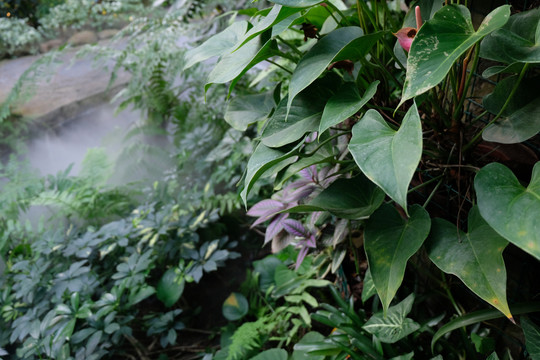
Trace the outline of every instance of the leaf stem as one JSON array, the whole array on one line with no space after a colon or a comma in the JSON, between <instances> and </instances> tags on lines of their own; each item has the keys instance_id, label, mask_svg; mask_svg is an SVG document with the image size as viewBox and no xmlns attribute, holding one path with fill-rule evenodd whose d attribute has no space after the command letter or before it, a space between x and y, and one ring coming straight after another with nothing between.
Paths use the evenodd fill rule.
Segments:
<instances>
[{"instance_id":1,"label":"leaf stem","mask_svg":"<svg viewBox=\"0 0 540 360\"><path fill-rule=\"evenodd\" d=\"M267 59L268 62L285 71L292 75L293 73L292 71L288 69L274 61L269 59Z\"/></svg>"},{"instance_id":2,"label":"leaf stem","mask_svg":"<svg viewBox=\"0 0 540 360\"><path fill-rule=\"evenodd\" d=\"M277 35L276 38L292 50L301 57L303 56L303 53L294 45L288 41L284 39L281 36Z\"/></svg>"}]
</instances>

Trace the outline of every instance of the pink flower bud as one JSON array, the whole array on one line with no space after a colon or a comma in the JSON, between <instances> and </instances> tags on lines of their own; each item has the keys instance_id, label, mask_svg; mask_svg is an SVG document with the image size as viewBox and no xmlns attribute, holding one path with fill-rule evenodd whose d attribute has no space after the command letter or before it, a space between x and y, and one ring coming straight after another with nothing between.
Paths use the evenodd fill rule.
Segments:
<instances>
[{"instance_id":1,"label":"pink flower bud","mask_svg":"<svg viewBox=\"0 0 540 360\"><path fill-rule=\"evenodd\" d=\"M410 27L406 27L401 29L397 32L393 34L397 37L400 44L403 49L408 52L410 49L413 40L417 33L417 29Z\"/></svg>"}]
</instances>

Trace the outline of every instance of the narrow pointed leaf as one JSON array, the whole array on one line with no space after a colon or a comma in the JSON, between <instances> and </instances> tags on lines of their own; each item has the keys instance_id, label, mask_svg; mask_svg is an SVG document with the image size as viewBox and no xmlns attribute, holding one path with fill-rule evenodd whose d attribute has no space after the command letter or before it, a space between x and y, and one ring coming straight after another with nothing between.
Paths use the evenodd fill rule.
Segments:
<instances>
[{"instance_id":1,"label":"narrow pointed leaf","mask_svg":"<svg viewBox=\"0 0 540 360\"><path fill-rule=\"evenodd\" d=\"M308 7L319 4L320 3L324 1L325 0L270 0L270 2L290 7L294 7L303 8Z\"/></svg>"},{"instance_id":2,"label":"narrow pointed leaf","mask_svg":"<svg viewBox=\"0 0 540 360\"><path fill-rule=\"evenodd\" d=\"M204 61L215 56L220 56L231 51L236 44L241 40L248 28L248 21L239 21L233 23L233 24L221 32L211 37L198 47L188 50L185 55L186 62L183 69L185 70L200 62Z\"/></svg>"},{"instance_id":3,"label":"narrow pointed leaf","mask_svg":"<svg viewBox=\"0 0 540 360\"><path fill-rule=\"evenodd\" d=\"M431 261L444 272L456 275L463 283L477 295L511 319L512 318L506 298L506 270L502 254L507 244L506 240L500 236L483 220L476 207L470 211L468 221L469 233L464 233L453 224L443 219L434 219L432 225L432 231L426 246Z\"/></svg>"},{"instance_id":4,"label":"narrow pointed leaf","mask_svg":"<svg viewBox=\"0 0 540 360\"><path fill-rule=\"evenodd\" d=\"M369 110L361 120L352 128L352 137L349 145L349 149L359 167L366 176L385 191L385 193L407 210L407 192L409 184L420 160L422 149L422 133L420 119L416 106L414 103L405 116L399 130L395 131L389 127L380 114L374 110Z\"/></svg>"},{"instance_id":5,"label":"narrow pointed leaf","mask_svg":"<svg viewBox=\"0 0 540 360\"><path fill-rule=\"evenodd\" d=\"M483 140L508 144L522 142L536 135L540 130L540 77L523 79L497 122L486 127L482 134ZM484 108L494 114L498 114L500 110L508 98L508 94L512 91L517 81L517 76L513 76L503 80L498 84L492 93L486 96L483 101Z\"/></svg>"},{"instance_id":6,"label":"narrow pointed leaf","mask_svg":"<svg viewBox=\"0 0 540 360\"><path fill-rule=\"evenodd\" d=\"M540 328L535 324L527 317L523 317L521 320L521 324L525 337L526 343L526 347L527 351L533 360L540 359Z\"/></svg>"},{"instance_id":7,"label":"narrow pointed leaf","mask_svg":"<svg viewBox=\"0 0 540 360\"><path fill-rule=\"evenodd\" d=\"M379 81L377 80L371 84L365 92L363 96L361 96L356 85L353 83L347 83L333 96L329 100L324 109L319 127L319 135L331 127L336 125L352 116L357 112L375 95Z\"/></svg>"},{"instance_id":8,"label":"narrow pointed leaf","mask_svg":"<svg viewBox=\"0 0 540 360\"><path fill-rule=\"evenodd\" d=\"M429 233L431 221L428 212L419 205L414 205L410 211L410 216L409 220L404 220L396 209L389 205L384 205L372 215L366 224L364 235L364 244L370 271L375 287L383 305L383 310L387 310L403 280L407 261L419 250Z\"/></svg>"},{"instance_id":9,"label":"narrow pointed leaf","mask_svg":"<svg viewBox=\"0 0 540 360\"><path fill-rule=\"evenodd\" d=\"M486 166L477 174L474 182L480 213L490 226L506 239L540 260L540 161L534 166L530 183L527 188L523 187L510 169L498 163L493 163Z\"/></svg>"},{"instance_id":10,"label":"narrow pointed leaf","mask_svg":"<svg viewBox=\"0 0 540 360\"><path fill-rule=\"evenodd\" d=\"M482 41L480 51L480 56L487 59L498 61L509 64L516 62L529 63L540 63L540 8L530 10L518 13L511 16L506 24L500 29L492 33Z\"/></svg>"},{"instance_id":11,"label":"narrow pointed leaf","mask_svg":"<svg viewBox=\"0 0 540 360\"><path fill-rule=\"evenodd\" d=\"M343 60L350 60L354 62L365 56L376 42L383 34L382 32L375 33L363 36L363 30L359 27L351 26L337 29L325 36L314 45L299 62L291 78L289 89L289 97L287 107L289 109L295 97L319 77L328 67L333 62Z\"/></svg>"},{"instance_id":12,"label":"narrow pointed leaf","mask_svg":"<svg viewBox=\"0 0 540 360\"><path fill-rule=\"evenodd\" d=\"M337 216L347 219L357 219L364 218L370 215L381 205L384 200L384 192L363 176L358 176L352 179L338 179L311 201L304 205L300 205L287 210L285 212L301 212L328 211Z\"/></svg>"},{"instance_id":13,"label":"narrow pointed leaf","mask_svg":"<svg viewBox=\"0 0 540 360\"><path fill-rule=\"evenodd\" d=\"M374 315L369 319L363 327L364 330L371 334L376 336L381 342L388 343L394 343L407 336L420 328L420 325L415 322L411 319L406 317L411 310L414 300L414 294L412 294L398 304L389 308L385 316L382 312Z\"/></svg>"},{"instance_id":14,"label":"narrow pointed leaf","mask_svg":"<svg viewBox=\"0 0 540 360\"><path fill-rule=\"evenodd\" d=\"M420 29L413 42L409 54L407 72L401 101L398 107L406 101L427 91L441 82L450 70L455 61L471 47L489 33L501 27L507 22L510 15L510 6L506 5L498 8L488 14L478 29L474 31L469 10L463 5L447 5L438 11L431 20L427 21Z\"/></svg>"}]
</instances>

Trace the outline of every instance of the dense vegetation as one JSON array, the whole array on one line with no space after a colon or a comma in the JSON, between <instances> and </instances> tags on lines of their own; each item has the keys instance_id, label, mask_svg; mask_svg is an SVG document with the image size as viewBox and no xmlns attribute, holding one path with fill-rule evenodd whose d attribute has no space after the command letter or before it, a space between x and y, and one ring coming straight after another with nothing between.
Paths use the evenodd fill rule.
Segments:
<instances>
[{"instance_id":1,"label":"dense vegetation","mask_svg":"<svg viewBox=\"0 0 540 360\"><path fill-rule=\"evenodd\" d=\"M491 10L481 23L474 25L466 3L419 0L404 13L399 1L279 0L250 4L186 0L146 17L138 16L116 36L128 43L120 50L93 44L81 51L116 61L115 71L128 70L134 77L119 95L121 109L130 106L142 111L145 121L129 131L123 153L112 159L99 150L89 151L81 174L71 177L69 169L54 176L38 177L14 155L2 165L0 204L0 314L0 355L8 359L192 358L213 359L540 359L538 260L540 256L539 74L540 9L504 5ZM31 78L25 77L1 108L2 126L17 137L8 108ZM178 39L211 32L187 50L178 45ZM140 180L125 185L122 174L135 172ZM69 7L69 1L49 10L48 15ZM204 61L217 57L210 67ZM272 255L259 248L265 244Z\"/></svg>"}]
</instances>

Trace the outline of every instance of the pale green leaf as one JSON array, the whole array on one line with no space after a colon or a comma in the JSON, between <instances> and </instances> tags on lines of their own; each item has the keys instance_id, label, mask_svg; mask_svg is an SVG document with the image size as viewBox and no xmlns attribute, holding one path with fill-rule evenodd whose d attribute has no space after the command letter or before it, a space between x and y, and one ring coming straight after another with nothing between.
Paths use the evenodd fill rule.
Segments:
<instances>
[{"instance_id":1,"label":"pale green leaf","mask_svg":"<svg viewBox=\"0 0 540 360\"><path fill-rule=\"evenodd\" d=\"M230 101L224 115L224 120L233 128L240 131L245 131L250 124L266 119L276 105L273 96L273 91L261 94L245 95L239 96Z\"/></svg>"},{"instance_id":2,"label":"pale green leaf","mask_svg":"<svg viewBox=\"0 0 540 360\"><path fill-rule=\"evenodd\" d=\"M272 2L276 4L278 4L290 7L294 7L303 8L308 7L319 4L320 3L324 1L325 0L269 0Z\"/></svg>"},{"instance_id":3,"label":"pale green leaf","mask_svg":"<svg viewBox=\"0 0 540 360\"><path fill-rule=\"evenodd\" d=\"M476 176L474 183L480 212L489 225L510 242L539 259L540 257L540 161L534 166L530 183L527 188L523 187L510 169L498 163L492 163L482 168Z\"/></svg>"}]
</instances>

